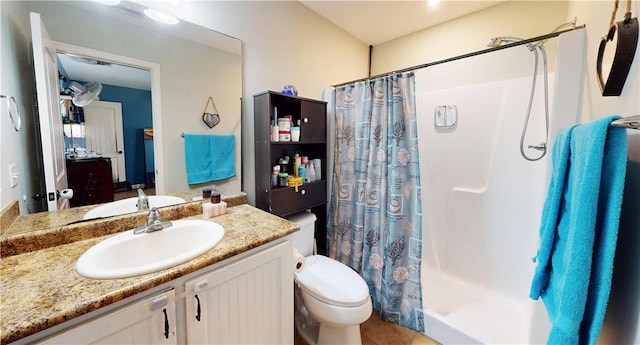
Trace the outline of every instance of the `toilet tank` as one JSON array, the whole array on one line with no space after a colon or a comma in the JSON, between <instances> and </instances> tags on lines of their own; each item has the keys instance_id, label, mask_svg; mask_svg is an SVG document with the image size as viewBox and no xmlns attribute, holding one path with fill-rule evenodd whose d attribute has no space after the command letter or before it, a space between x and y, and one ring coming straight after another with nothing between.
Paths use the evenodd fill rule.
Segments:
<instances>
[{"instance_id":1,"label":"toilet tank","mask_svg":"<svg viewBox=\"0 0 640 345\"><path fill-rule=\"evenodd\" d=\"M291 234L286 237L298 251L302 255L306 257L312 255L313 253L314 236L316 216L310 212L304 212L285 217L286 219L299 225L300 226L300 230Z\"/></svg>"}]
</instances>

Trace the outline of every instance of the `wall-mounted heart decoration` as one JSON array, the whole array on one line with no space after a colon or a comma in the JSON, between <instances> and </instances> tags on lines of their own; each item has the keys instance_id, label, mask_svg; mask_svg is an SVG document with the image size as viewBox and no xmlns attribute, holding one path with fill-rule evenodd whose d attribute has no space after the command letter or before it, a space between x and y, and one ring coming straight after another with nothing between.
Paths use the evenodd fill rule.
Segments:
<instances>
[{"instance_id":1,"label":"wall-mounted heart decoration","mask_svg":"<svg viewBox=\"0 0 640 345\"><path fill-rule=\"evenodd\" d=\"M611 25L606 36L602 37L599 47L596 66L598 82L603 96L619 96L623 88L635 55L636 48L638 44L638 39L639 31L637 18L631 18L631 12L627 12L624 20ZM614 57L612 62L610 71L605 84L602 72L602 66L604 54L607 47L607 43L612 41L617 35L617 40Z\"/></svg>"},{"instance_id":2,"label":"wall-mounted heart decoration","mask_svg":"<svg viewBox=\"0 0 640 345\"><path fill-rule=\"evenodd\" d=\"M218 114L214 114L205 112L202 117L203 122L210 128L212 128L220 122L220 118Z\"/></svg>"},{"instance_id":3,"label":"wall-mounted heart decoration","mask_svg":"<svg viewBox=\"0 0 640 345\"><path fill-rule=\"evenodd\" d=\"M212 128L217 125L220 121L220 117L214 102L213 101L212 97L209 97L205 106L205 109L203 113L202 118L203 122L210 128ZM210 102L213 109L212 112L207 112L207 108L209 107Z\"/></svg>"}]
</instances>

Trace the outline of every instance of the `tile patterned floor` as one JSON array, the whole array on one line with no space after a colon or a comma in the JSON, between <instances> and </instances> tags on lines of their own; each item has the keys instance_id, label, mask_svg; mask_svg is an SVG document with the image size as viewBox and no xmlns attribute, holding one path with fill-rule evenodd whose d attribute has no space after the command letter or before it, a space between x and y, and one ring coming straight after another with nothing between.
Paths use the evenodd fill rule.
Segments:
<instances>
[{"instance_id":1,"label":"tile patterned floor","mask_svg":"<svg viewBox=\"0 0 640 345\"><path fill-rule=\"evenodd\" d=\"M438 345L440 344L421 333L414 330L385 321L381 319L375 310L369 319L361 325L361 329L362 345ZM303 339L296 334L294 341L294 345L308 345Z\"/></svg>"}]
</instances>

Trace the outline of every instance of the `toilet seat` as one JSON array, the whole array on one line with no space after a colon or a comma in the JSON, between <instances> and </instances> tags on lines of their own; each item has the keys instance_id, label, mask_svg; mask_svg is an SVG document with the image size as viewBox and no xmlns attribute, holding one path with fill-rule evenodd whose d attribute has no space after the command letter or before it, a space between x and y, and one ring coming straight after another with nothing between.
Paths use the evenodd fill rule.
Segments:
<instances>
[{"instance_id":1,"label":"toilet seat","mask_svg":"<svg viewBox=\"0 0 640 345\"><path fill-rule=\"evenodd\" d=\"M353 307L361 305L370 299L368 286L361 276L349 267L337 261L321 255L313 255L306 258L304 269L300 272L296 274L296 282L300 285L301 289L313 297L325 303L336 306L345 307Z\"/></svg>"}]
</instances>

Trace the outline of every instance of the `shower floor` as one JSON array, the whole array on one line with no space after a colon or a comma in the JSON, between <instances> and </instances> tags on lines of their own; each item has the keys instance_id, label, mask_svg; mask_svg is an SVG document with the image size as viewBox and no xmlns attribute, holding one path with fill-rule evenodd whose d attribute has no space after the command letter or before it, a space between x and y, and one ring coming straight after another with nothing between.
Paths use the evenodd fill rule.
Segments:
<instances>
[{"instance_id":1,"label":"shower floor","mask_svg":"<svg viewBox=\"0 0 640 345\"><path fill-rule=\"evenodd\" d=\"M445 273L440 273L433 269L425 268L423 272L423 298L426 334L435 340L442 343L522 344L529 343L532 320L534 302L528 299L527 292L523 292L522 301L514 299L505 295L456 278Z\"/></svg>"}]
</instances>

